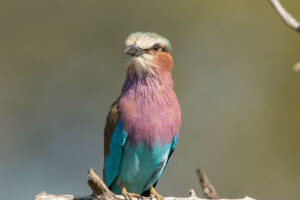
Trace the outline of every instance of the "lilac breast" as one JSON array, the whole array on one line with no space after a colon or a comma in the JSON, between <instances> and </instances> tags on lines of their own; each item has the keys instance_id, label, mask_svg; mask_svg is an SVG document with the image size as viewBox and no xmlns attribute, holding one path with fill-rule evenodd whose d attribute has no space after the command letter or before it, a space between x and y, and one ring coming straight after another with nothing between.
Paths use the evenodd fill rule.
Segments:
<instances>
[{"instance_id":1,"label":"lilac breast","mask_svg":"<svg viewBox=\"0 0 300 200\"><path fill-rule=\"evenodd\" d=\"M175 134L179 133L181 118L180 107L175 93L172 88L172 84L167 85L163 84L150 85L140 82L136 84L132 84L124 90L124 87L118 105L121 115L121 119L123 122L124 127L128 134L127 139L133 144L140 143L142 142L151 147L155 144L160 144L171 143ZM125 85L129 83L125 83Z\"/></svg>"}]
</instances>

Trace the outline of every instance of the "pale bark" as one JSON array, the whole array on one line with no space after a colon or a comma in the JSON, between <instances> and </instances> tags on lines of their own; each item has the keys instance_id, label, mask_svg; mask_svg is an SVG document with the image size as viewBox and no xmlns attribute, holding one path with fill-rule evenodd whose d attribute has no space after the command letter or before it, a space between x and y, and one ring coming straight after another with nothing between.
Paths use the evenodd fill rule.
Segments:
<instances>
[{"instance_id":1,"label":"pale bark","mask_svg":"<svg viewBox=\"0 0 300 200\"><path fill-rule=\"evenodd\" d=\"M270 0L270 2L275 9L286 25L293 29L299 33L300 33L300 23L290 14L289 14L281 4L279 0Z\"/></svg>"},{"instance_id":2,"label":"pale bark","mask_svg":"<svg viewBox=\"0 0 300 200\"><path fill-rule=\"evenodd\" d=\"M93 169L89 169L89 178L88 183L91 188L94 194L86 196L63 195L58 195L48 194L44 191L39 194L35 196L34 200L125 200L123 196L121 195L116 195L111 192ZM196 196L195 191L191 189L190 192L190 196L188 197L164 197L164 200L205 200L207 199L203 199ZM238 200L255 200L249 197L245 197L240 199L235 199ZM146 200L150 200L150 198L148 197L144 197L141 199ZM227 200L225 199L219 199L222 200ZM133 200L137 200L136 198Z\"/></svg>"}]
</instances>

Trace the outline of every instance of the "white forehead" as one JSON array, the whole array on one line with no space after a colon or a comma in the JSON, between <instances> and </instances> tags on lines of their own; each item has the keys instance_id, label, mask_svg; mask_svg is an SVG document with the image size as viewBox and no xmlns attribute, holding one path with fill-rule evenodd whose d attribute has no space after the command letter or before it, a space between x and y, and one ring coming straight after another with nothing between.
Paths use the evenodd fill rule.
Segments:
<instances>
[{"instance_id":1,"label":"white forehead","mask_svg":"<svg viewBox=\"0 0 300 200\"><path fill-rule=\"evenodd\" d=\"M169 42L166 38L155 33L145 32L147 33L137 32L129 35L125 42L126 46L133 45L133 44L143 49L148 49L152 47L156 44L161 44L159 45L167 47L168 51L172 50Z\"/></svg>"}]
</instances>

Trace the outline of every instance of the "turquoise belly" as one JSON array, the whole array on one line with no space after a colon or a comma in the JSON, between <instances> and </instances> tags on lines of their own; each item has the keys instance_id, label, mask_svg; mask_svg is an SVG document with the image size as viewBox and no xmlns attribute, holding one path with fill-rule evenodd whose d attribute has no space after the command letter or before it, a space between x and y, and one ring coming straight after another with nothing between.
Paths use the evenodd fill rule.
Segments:
<instances>
[{"instance_id":1,"label":"turquoise belly","mask_svg":"<svg viewBox=\"0 0 300 200\"><path fill-rule=\"evenodd\" d=\"M139 144L131 145L129 141L126 141L122 153L122 158L120 164L118 175L111 185L111 189L114 193L119 194L121 193L120 184L122 184L126 187L127 191L140 194L146 190L152 185L157 182L160 177L162 172L166 165L170 151L170 144L166 144L162 145L158 144L151 147L151 148L143 144Z\"/></svg>"}]
</instances>

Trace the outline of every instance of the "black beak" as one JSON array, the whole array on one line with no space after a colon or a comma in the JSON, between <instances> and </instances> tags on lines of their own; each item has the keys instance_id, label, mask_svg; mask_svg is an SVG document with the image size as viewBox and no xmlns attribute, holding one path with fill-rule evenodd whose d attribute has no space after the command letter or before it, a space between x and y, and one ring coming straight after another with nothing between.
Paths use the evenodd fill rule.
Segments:
<instances>
[{"instance_id":1,"label":"black beak","mask_svg":"<svg viewBox=\"0 0 300 200\"><path fill-rule=\"evenodd\" d=\"M144 50L140 48L135 45L129 45L125 50L125 54L132 56L140 56L144 51Z\"/></svg>"}]
</instances>

